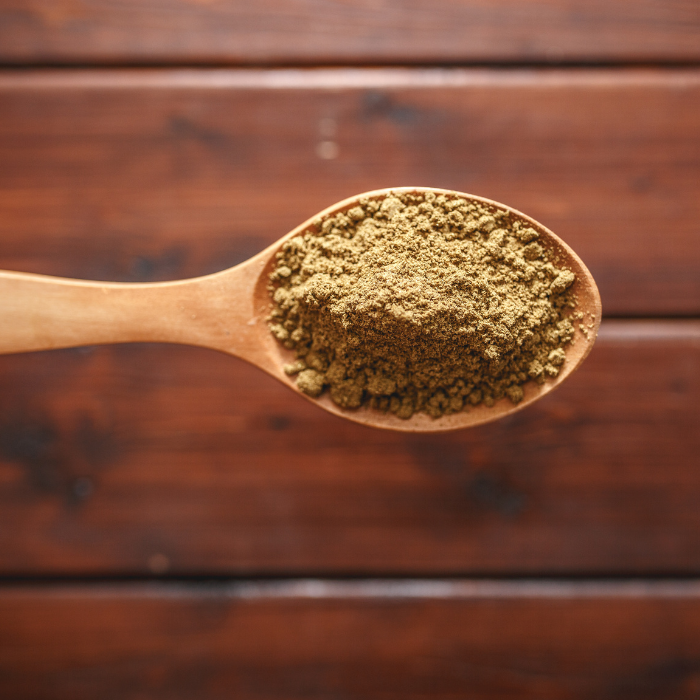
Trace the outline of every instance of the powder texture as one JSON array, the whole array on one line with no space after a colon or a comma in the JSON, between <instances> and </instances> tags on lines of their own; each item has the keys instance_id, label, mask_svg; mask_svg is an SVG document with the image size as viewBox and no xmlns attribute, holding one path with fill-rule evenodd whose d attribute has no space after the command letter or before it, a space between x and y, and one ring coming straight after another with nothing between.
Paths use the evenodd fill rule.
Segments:
<instances>
[{"instance_id":1,"label":"powder texture","mask_svg":"<svg viewBox=\"0 0 700 700\"><path fill-rule=\"evenodd\" d=\"M329 389L332 400L346 409L365 405L406 418L421 410L435 418L507 396L515 404L523 399L523 383L557 376L566 359L565 348L576 332L569 316L575 304L570 288L576 277L571 271L558 267L538 241L540 234L511 212L458 196L399 192L380 199L366 199L344 213L316 221L308 231L284 243L269 282L274 305L269 320L271 332L286 347L295 351L298 359L284 369L297 377L297 388L314 397Z\"/></svg>"}]
</instances>

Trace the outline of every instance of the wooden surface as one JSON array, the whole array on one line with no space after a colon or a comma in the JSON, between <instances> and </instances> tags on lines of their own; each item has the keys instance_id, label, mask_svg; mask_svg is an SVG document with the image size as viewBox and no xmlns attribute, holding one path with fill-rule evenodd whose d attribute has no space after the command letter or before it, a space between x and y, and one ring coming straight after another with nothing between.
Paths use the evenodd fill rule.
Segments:
<instances>
[{"instance_id":1,"label":"wooden surface","mask_svg":"<svg viewBox=\"0 0 700 700\"><path fill-rule=\"evenodd\" d=\"M0 697L27 699L379 699L687 700L700 697L700 6L695 0L435 0L243 2L207 1L0 0L0 268L111 281L158 281L211 273L245 260L325 206L366 189L406 185L444 186L500 200L542 221L576 250L599 282L605 315L598 344L579 372L543 401L499 423L449 435L413 436L370 430L327 415L254 368L213 351L165 345L122 345L0 357Z\"/></svg>"},{"instance_id":2,"label":"wooden surface","mask_svg":"<svg viewBox=\"0 0 700 700\"><path fill-rule=\"evenodd\" d=\"M4 588L0 593L0 674L9 697L19 700L155 699L234 698L245 700L348 698L359 700L490 699L553 700L697 698L700 662L700 588L697 583L470 582L466 581L341 582L299 581L217 585L111 585Z\"/></svg>"},{"instance_id":3,"label":"wooden surface","mask_svg":"<svg viewBox=\"0 0 700 700\"><path fill-rule=\"evenodd\" d=\"M589 359L562 387L530 408L491 425L450 434L421 436L389 433L351 424L314 407L258 370L219 353L191 348L160 346L128 346L1 357L0 571L5 574L147 574L155 560L174 574L408 574L657 573L700 572L700 418L700 323L696 321L607 321Z\"/></svg>"},{"instance_id":4,"label":"wooden surface","mask_svg":"<svg viewBox=\"0 0 700 700\"><path fill-rule=\"evenodd\" d=\"M419 185L452 188L500 201L530 215L558 234L578 253L597 279L605 315L700 315L700 139L700 70L691 70L547 71L448 70L124 72L10 72L0 76L0 268L89 279L132 281L172 279L218 271L250 257L322 209L353 194L387 186Z\"/></svg>"},{"instance_id":5,"label":"wooden surface","mask_svg":"<svg viewBox=\"0 0 700 700\"><path fill-rule=\"evenodd\" d=\"M263 64L483 62L571 61L576 62L660 62L697 61L700 57L700 8L695 0L435 0L429 3L418 0L365 1L258 0L246 3L239 0L30 0L1 0L0 5L0 60L9 63L212 63Z\"/></svg>"}]
</instances>

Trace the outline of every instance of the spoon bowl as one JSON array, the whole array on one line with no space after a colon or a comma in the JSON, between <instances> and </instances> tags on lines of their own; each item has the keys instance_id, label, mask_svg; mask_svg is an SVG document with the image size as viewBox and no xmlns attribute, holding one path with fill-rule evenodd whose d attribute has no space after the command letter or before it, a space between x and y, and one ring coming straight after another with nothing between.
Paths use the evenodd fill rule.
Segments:
<instances>
[{"instance_id":1,"label":"spoon bowl","mask_svg":"<svg viewBox=\"0 0 700 700\"><path fill-rule=\"evenodd\" d=\"M142 284L94 282L22 273L0 271L0 354L99 344L130 342L166 342L195 345L225 352L247 361L271 375L308 400L333 414L370 427L415 432L439 432L474 426L496 420L525 407L547 394L575 371L591 350L602 318L600 296L591 274L570 247L540 223L505 205L472 195L434 188L404 187L376 190L343 200L317 214L247 261L224 271L201 277L169 282ZM418 412L407 420L369 408L344 409L334 403L327 392L314 399L298 390L294 380L285 373L283 367L294 359L294 354L282 346L270 333L266 322L273 304L268 290L269 276L276 263L275 255L286 241L305 232L319 218L343 212L357 205L361 198L382 199L391 193L403 192L445 194L504 209L540 233L539 241L550 257L577 275L572 290L577 300L576 310L583 313L586 332L577 331L574 342L566 348L566 360L558 376L540 385L530 381L523 385L524 398L517 406L504 397L489 408L483 404L436 419Z\"/></svg>"}]
</instances>

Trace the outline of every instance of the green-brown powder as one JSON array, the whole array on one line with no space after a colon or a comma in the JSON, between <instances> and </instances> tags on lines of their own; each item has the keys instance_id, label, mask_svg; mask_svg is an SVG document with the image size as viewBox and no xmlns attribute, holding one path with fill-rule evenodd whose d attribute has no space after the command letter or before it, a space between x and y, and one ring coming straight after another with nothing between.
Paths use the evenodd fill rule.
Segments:
<instances>
[{"instance_id":1,"label":"green-brown powder","mask_svg":"<svg viewBox=\"0 0 700 700\"><path fill-rule=\"evenodd\" d=\"M522 385L530 379L540 383L558 374L565 359L564 347L575 335L569 312L575 305L570 287L575 278L571 271L557 267L537 240L540 234L511 212L476 201L431 193L396 193L379 200L366 199L344 213L314 222L314 226L284 244L270 279L274 304L270 319L270 330L287 348L295 350L298 359L284 369L297 377L297 387L313 397L328 389L333 400L345 409L364 404L408 418L417 410L436 417L484 402L487 406L506 395L516 404L523 398Z\"/></svg>"}]
</instances>

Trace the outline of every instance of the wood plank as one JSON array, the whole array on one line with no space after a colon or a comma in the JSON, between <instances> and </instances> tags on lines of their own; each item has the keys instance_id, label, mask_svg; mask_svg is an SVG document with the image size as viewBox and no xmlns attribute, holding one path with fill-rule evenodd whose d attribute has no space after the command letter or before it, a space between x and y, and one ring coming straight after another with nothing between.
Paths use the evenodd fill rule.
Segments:
<instances>
[{"instance_id":1,"label":"wood plank","mask_svg":"<svg viewBox=\"0 0 700 700\"><path fill-rule=\"evenodd\" d=\"M311 0L277 0L198 2L190 0L152 0L146 3L129 0L93 0L89 3L48 0L3 0L0 4L0 60L9 63L233 63L237 64L384 63L447 63L497 61L554 61L613 62L691 61L700 59L700 9L694 0L436 0L427 5L419 0L386 0L378 4L359 0L315 2Z\"/></svg>"},{"instance_id":2,"label":"wood plank","mask_svg":"<svg viewBox=\"0 0 700 700\"><path fill-rule=\"evenodd\" d=\"M208 585L111 585L0 589L0 688L13 699L76 700L92 698L214 699L267 700L273 698L303 699L340 697L361 700L486 699L581 700L593 698L685 700L696 696L700 663L700 583L476 582L464 581L348 582L302 581Z\"/></svg>"},{"instance_id":3,"label":"wood plank","mask_svg":"<svg viewBox=\"0 0 700 700\"><path fill-rule=\"evenodd\" d=\"M322 208L355 193L386 186L416 184L458 189L506 202L542 221L569 242L591 269L600 286L605 313L612 315L700 315L700 187L700 70L646 71L335 70L313 71L143 71L11 72L0 75L0 264L1 268L97 279L128 280L167 279L215 271L242 261Z\"/></svg>"},{"instance_id":4,"label":"wood plank","mask_svg":"<svg viewBox=\"0 0 700 700\"><path fill-rule=\"evenodd\" d=\"M5 575L220 574L406 574L541 573L654 574L700 571L700 410L700 321L605 321L597 345L580 370L555 392L528 409L489 426L440 435L395 434L354 425L323 412L258 371L220 353L177 346L134 345L0 357L0 572Z\"/></svg>"}]
</instances>

